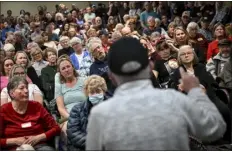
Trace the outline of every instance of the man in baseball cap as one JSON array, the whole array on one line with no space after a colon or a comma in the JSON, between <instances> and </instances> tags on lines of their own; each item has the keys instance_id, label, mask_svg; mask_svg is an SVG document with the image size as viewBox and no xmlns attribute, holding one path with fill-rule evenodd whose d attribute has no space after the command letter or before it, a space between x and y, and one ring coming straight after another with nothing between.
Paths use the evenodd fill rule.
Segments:
<instances>
[{"instance_id":1,"label":"man in baseball cap","mask_svg":"<svg viewBox=\"0 0 232 152\"><path fill-rule=\"evenodd\" d=\"M205 141L211 141L216 140L223 136L226 126L224 121L213 102L210 101L206 94L201 91L199 81L196 77L188 75L181 67L180 72L185 91L189 94L185 95L173 90L163 90L154 88L150 79L150 70L147 51L137 39L129 37L124 37L113 43L109 51L108 58L108 63L112 80L113 78L118 86L113 97L99 104L91 109L87 129L86 150L173 150L189 150L189 142L188 138L189 134L197 137Z\"/></svg>"}]
</instances>

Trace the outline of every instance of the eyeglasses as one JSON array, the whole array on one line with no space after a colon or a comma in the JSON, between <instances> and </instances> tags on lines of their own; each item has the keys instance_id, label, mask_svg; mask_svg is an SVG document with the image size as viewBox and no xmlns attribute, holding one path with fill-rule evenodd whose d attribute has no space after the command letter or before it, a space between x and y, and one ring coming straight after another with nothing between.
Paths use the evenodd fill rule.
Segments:
<instances>
[{"instance_id":1,"label":"eyeglasses","mask_svg":"<svg viewBox=\"0 0 232 152\"><path fill-rule=\"evenodd\" d=\"M182 57L188 55L188 56L193 54L193 52L189 52L185 53L181 53L180 56Z\"/></svg>"},{"instance_id":2,"label":"eyeglasses","mask_svg":"<svg viewBox=\"0 0 232 152\"><path fill-rule=\"evenodd\" d=\"M34 56L40 55L40 52L38 52L34 54L32 55Z\"/></svg>"},{"instance_id":3,"label":"eyeglasses","mask_svg":"<svg viewBox=\"0 0 232 152\"><path fill-rule=\"evenodd\" d=\"M25 72L22 72L18 73L20 72L16 72L12 74L15 74L13 75L20 76L25 75Z\"/></svg>"}]
</instances>

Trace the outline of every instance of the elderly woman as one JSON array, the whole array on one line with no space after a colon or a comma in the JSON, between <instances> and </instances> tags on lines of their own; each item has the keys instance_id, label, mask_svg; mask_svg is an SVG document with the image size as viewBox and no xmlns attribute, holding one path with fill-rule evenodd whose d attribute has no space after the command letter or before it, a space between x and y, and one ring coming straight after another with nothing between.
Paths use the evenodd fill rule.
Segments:
<instances>
[{"instance_id":1,"label":"elderly woman","mask_svg":"<svg viewBox=\"0 0 232 152\"><path fill-rule=\"evenodd\" d=\"M92 28L91 28L87 31L86 35L87 33L88 38L95 37L97 36L97 32L96 29Z\"/></svg>"},{"instance_id":2,"label":"elderly woman","mask_svg":"<svg viewBox=\"0 0 232 152\"><path fill-rule=\"evenodd\" d=\"M42 92L40 90L35 84L29 83L29 86L28 84L29 96L29 100L36 101L43 105L43 99ZM24 77L26 78L28 82L31 82L30 79L28 79L27 75L26 75L24 67L23 67L20 65L14 65L11 70L9 75L9 79L10 81L13 77L18 76ZM3 104L11 101L11 99L7 91L7 88L6 87L2 89L1 96L1 105L3 105Z\"/></svg>"},{"instance_id":3,"label":"elderly woman","mask_svg":"<svg viewBox=\"0 0 232 152\"><path fill-rule=\"evenodd\" d=\"M15 54L15 47L10 43L6 43L8 44L5 44L3 48L6 53L6 57L13 58Z\"/></svg>"},{"instance_id":4,"label":"elderly woman","mask_svg":"<svg viewBox=\"0 0 232 152\"><path fill-rule=\"evenodd\" d=\"M70 43L75 52L70 55L70 58L76 70L78 70L78 72L80 75L80 76L84 77L89 75L90 67L92 63L92 62L89 52L85 50L86 49L82 47L82 43L81 39L80 39L76 37L75 37L71 39Z\"/></svg>"},{"instance_id":5,"label":"elderly woman","mask_svg":"<svg viewBox=\"0 0 232 152\"><path fill-rule=\"evenodd\" d=\"M86 97L83 91L84 78L79 76L70 60L66 58L60 58L57 63L59 75L58 73L55 77L55 97L57 105L58 110L61 117L65 120L67 120L69 116L71 110L76 104L81 102L86 101ZM61 136L63 137L63 142L66 143L66 135L67 121L65 121L65 122L61 124L62 132Z\"/></svg>"},{"instance_id":6,"label":"elderly woman","mask_svg":"<svg viewBox=\"0 0 232 152\"><path fill-rule=\"evenodd\" d=\"M24 38L27 38L28 37L30 33L30 29L28 24L23 22L25 22L25 21L23 17L21 16L20 15L17 19L17 25L15 27L15 31L22 31L22 34Z\"/></svg>"},{"instance_id":7,"label":"elderly woman","mask_svg":"<svg viewBox=\"0 0 232 152\"><path fill-rule=\"evenodd\" d=\"M8 80L10 72L11 69L14 64L14 60L11 58L6 58L8 57L4 58L3 57L3 62L1 64L2 74L1 72L0 79L0 91L5 87L7 86L8 82Z\"/></svg>"},{"instance_id":8,"label":"elderly woman","mask_svg":"<svg viewBox=\"0 0 232 152\"><path fill-rule=\"evenodd\" d=\"M41 70L48 65L48 62L43 60L43 55L42 51L39 47L35 47L31 49L31 57L33 61L32 66L35 70L39 78L41 75Z\"/></svg>"},{"instance_id":9,"label":"elderly woman","mask_svg":"<svg viewBox=\"0 0 232 152\"><path fill-rule=\"evenodd\" d=\"M17 77L12 78L7 87L8 93L13 101L3 105L0 109L0 118L1 150L15 150L19 146L24 144L28 144L33 146L35 150L42 150L40 151L46 150L51 151L49 150L54 150L47 142L53 138L60 133L60 129L53 118L41 104L37 102L29 102L28 97L29 97L28 84L27 80L23 77Z\"/></svg>"},{"instance_id":10,"label":"elderly woman","mask_svg":"<svg viewBox=\"0 0 232 152\"><path fill-rule=\"evenodd\" d=\"M231 130L231 118L229 108L216 96L216 92L214 90L215 86L217 86L217 82L213 79L212 75L207 72L205 67L202 63L198 63L198 59L195 52L192 47L188 45L183 45L185 46L181 46L179 50L177 59L180 67L181 67L190 75L196 76L199 79L202 89L216 106L223 117L227 125L227 130L225 134L224 135L223 139L227 141L230 141L231 135L230 136ZM183 90L182 86L181 81L179 81L181 78L180 73L178 68L171 77L173 87L181 91Z\"/></svg>"},{"instance_id":11,"label":"elderly woman","mask_svg":"<svg viewBox=\"0 0 232 152\"><path fill-rule=\"evenodd\" d=\"M51 48L47 48L46 50L45 48L44 56L47 61L48 61L48 65L41 70L41 76L42 86L44 91L45 97L48 101L52 101L50 100L54 99L55 77L56 72L57 74L57 64L56 66L57 58L57 53L55 49Z\"/></svg>"},{"instance_id":12,"label":"elderly woman","mask_svg":"<svg viewBox=\"0 0 232 152\"><path fill-rule=\"evenodd\" d=\"M85 144L87 132L86 132L88 121L88 117L90 113L90 110L96 105L106 100L105 91L106 93L107 88L105 80L101 77L96 75L91 75L85 82L84 89L85 93L88 98L87 102L83 102L78 104L73 107L71 113L70 111L70 116L68 120L67 128L68 146L68 150L73 150L71 151L78 150L85 150Z\"/></svg>"},{"instance_id":13,"label":"elderly woman","mask_svg":"<svg viewBox=\"0 0 232 152\"><path fill-rule=\"evenodd\" d=\"M59 57L64 54L68 55L69 57L73 52L74 54L74 51L72 47L70 45L70 41L69 37L65 36L62 36L60 39L60 44L62 47L62 49L58 50L58 57Z\"/></svg>"},{"instance_id":14,"label":"elderly woman","mask_svg":"<svg viewBox=\"0 0 232 152\"><path fill-rule=\"evenodd\" d=\"M34 67L31 66L30 61L27 55L24 51L18 51L15 56L14 59L15 63L21 65L26 69L26 73L30 79L31 79L33 83L37 85L40 89L41 91L42 89L42 87L41 82L34 68Z\"/></svg>"},{"instance_id":15,"label":"elderly woman","mask_svg":"<svg viewBox=\"0 0 232 152\"><path fill-rule=\"evenodd\" d=\"M55 20L56 28L60 28L60 30L63 26L64 22L64 17L62 13L56 13L55 18Z\"/></svg>"},{"instance_id":16,"label":"elderly woman","mask_svg":"<svg viewBox=\"0 0 232 152\"><path fill-rule=\"evenodd\" d=\"M189 35L190 40L194 41L192 42L195 43L199 44L201 50L204 51L205 55L206 56L208 45L207 39L201 34L199 32L199 28L198 24L194 22L190 22L187 27L187 31Z\"/></svg>"},{"instance_id":17,"label":"elderly woman","mask_svg":"<svg viewBox=\"0 0 232 152\"><path fill-rule=\"evenodd\" d=\"M213 57L219 52L218 45L218 41L226 38L227 39L232 40L232 38L228 38L226 34L225 28L223 24L219 23L218 23L214 25L214 34L213 34L215 38L215 40L213 40L210 44L209 42L207 53L207 60L208 60L212 57Z\"/></svg>"}]
</instances>

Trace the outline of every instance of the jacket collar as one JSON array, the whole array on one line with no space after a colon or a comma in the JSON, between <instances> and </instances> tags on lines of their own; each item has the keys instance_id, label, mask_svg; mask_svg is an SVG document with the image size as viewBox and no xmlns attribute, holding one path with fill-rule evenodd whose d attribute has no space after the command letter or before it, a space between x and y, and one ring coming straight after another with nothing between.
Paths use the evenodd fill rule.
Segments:
<instances>
[{"instance_id":1,"label":"jacket collar","mask_svg":"<svg viewBox=\"0 0 232 152\"><path fill-rule=\"evenodd\" d=\"M215 60L216 58L216 60L225 61L227 62L229 59L230 58L223 58L220 54L220 52L212 58Z\"/></svg>"},{"instance_id":2,"label":"jacket collar","mask_svg":"<svg viewBox=\"0 0 232 152\"><path fill-rule=\"evenodd\" d=\"M116 96L129 95L127 94L132 95L134 93L138 93L142 91L140 90L151 89L153 88L152 83L150 79L144 79L142 80L138 80L125 83L119 86L115 91L114 97L115 96Z\"/></svg>"}]
</instances>

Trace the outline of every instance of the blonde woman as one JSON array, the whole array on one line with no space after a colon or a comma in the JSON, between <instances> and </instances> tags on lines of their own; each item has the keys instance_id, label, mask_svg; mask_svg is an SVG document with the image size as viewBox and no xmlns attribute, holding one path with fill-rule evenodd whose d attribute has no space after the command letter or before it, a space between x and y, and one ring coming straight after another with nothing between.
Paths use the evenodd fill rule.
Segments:
<instances>
[{"instance_id":1,"label":"blonde woman","mask_svg":"<svg viewBox=\"0 0 232 152\"><path fill-rule=\"evenodd\" d=\"M63 120L67 120L70 114L71 109L77 104L81 102L85 102L86 101L86 97L83 91L84 80L86 80L84 78L80 77L79 76L70 60L67 58L60 58L57 63L59 75L58 81L56 75L55 78L55 97L57 105L58 110L60 115ZM61 125L62 133L61 131L62 142L63 142L65 146L67 141L66 138L67 121L64 121Z\"/></svg>"},{"instance_id":2,"label":"blonde woman","mask_svg":"<svg viewBox=\"0 0 232 152\"><path fill-rule=\"evenodd\" d=\"M29 96L29 100L34 101L36 101L43 105L43 97L42 93L39 88L35 84L29 83L28 86ZM26 78L27 74L26 76L26 71L24 67L20 65L14 65L11 70L9 76L9 82L13 77L17 76L24 77ZM2 89L1 96L1 105L5 104L6 103L11 102L11 99L8 93L7 88L8 87L6 87Z\"/></svg>"},{"instance_id":3,"label":"blonde woman","mask_svg":"<svg viewBox=\"0 0 232 152\"><path fill-rule=\"evenodd\" d=\"M31 66L31 63L27 55L24 51L18 51L15 56L14 59L15 63L21 65L26 69L26 73L30 79L31 79L33 83L37 85L40 89L41 90L42 90L42 86L41 81L38 76L34 68L34 67Z\"/></svg>"},{"instance_id":4,"label":"blonde woman","mask_svg":"<svg viewBox=\"0 0 232 152\"><path fill-rule=\"evenodd\" d=\"M84 91L88 99L86 102L83 102L74 106L70 112L70 116L68 120L67 130L68 144L68 150L85 150L85 141L87 133L86 132L86 128L88 121L88 117L91 109L96 105L106 100L105 93L107 89L106 83L104 79L102 77L95 75L91 75L85 82L84 87Z\"/></svg>"}]
</instances>

